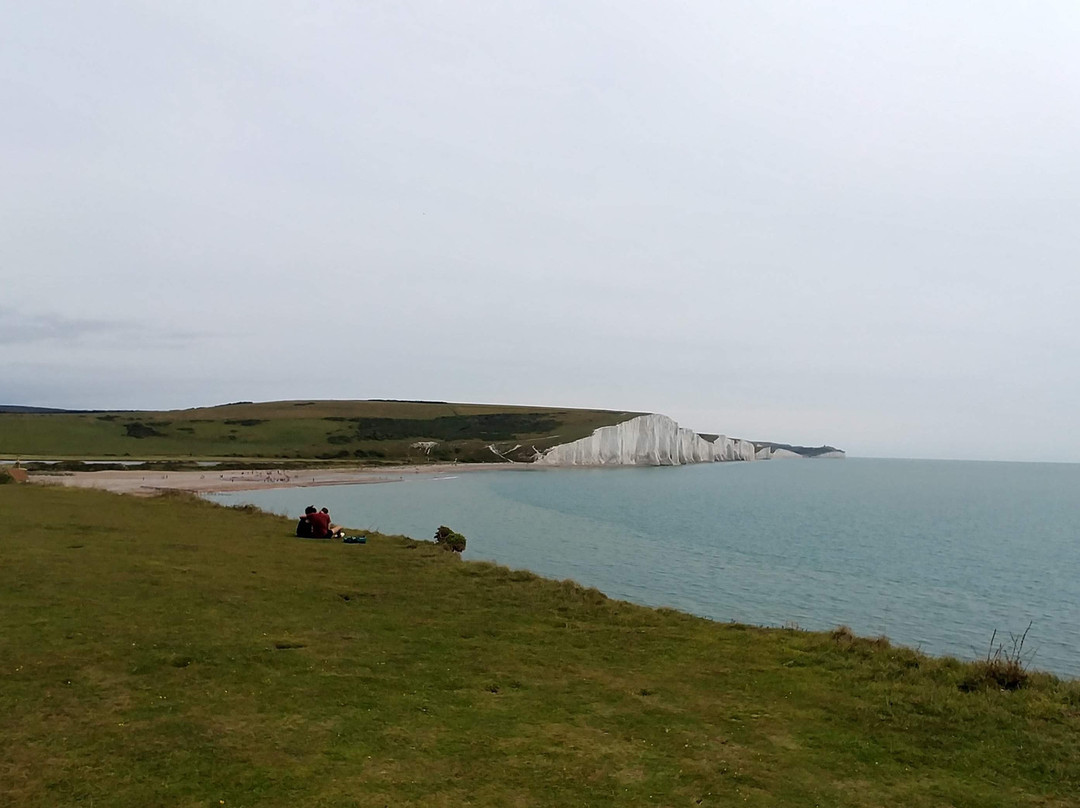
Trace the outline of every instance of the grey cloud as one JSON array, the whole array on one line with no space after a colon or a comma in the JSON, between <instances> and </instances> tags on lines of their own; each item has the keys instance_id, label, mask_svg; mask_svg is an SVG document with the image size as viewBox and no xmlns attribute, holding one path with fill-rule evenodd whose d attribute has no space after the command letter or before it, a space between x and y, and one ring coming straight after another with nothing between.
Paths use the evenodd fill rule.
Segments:
<instances>
[{"instance_id":1,"label":"grey cloud","mask_svg":"<svg viewBox=\"0 0 1080 808\"><path fill-rule=\"evenodd\" d=\"M127 346L167 345L197 341L212 336L173 328L160 329L130 320L75 317L57 313L28 313L0 306L0 346L26 346L40 344L57 347L71 347L77 345L111 343Z\"/></svg>"},{"instance_id":2,"label":"grey cloud","mask_svg":"<svg viewBox=\"0 0 1080 808\"><path fill-rule=\"evenodd\" d=\"M74 342L90 337L131 337L136 330L132 325L104 320L96 320L70 317L54 314L30 314L17 311L13 309L0 307L0 345L22 345L41 342Z\"/></svg>"}]
</instances>

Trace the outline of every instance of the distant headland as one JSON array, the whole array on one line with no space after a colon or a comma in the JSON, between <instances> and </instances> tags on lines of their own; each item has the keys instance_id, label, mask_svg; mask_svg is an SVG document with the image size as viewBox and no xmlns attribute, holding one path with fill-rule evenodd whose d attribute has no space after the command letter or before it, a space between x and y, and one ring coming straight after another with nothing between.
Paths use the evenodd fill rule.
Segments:
<instances>
[{"instance_id":1,"label":"distant headland","mask_svg":"<svg viewBox=\"0 0 1080 808\"><path fill-rule=\"evenodd\" d=\"M153 411L125 410L91 411L0 404L0 458L153 460L183 462L245 460L268 461L336 461L343 464L373 466L425 465L435 463L514 463L550 466L677 465L692 463L790 458L844 457L843 451L831 446L812 447L696 433L663 414L605 410L392 400L329 401L302 400L254 403L244 402L179 410Z\"/></svg>"}]
</instances>

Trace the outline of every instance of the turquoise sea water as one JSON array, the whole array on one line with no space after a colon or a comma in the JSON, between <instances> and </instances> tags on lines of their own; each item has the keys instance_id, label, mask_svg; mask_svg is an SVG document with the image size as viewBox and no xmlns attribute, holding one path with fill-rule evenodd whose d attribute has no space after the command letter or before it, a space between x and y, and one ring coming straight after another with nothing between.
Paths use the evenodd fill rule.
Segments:
<instances>
[{"instance_id":1,"label":"turquoise sea water","mask_svg":"<svg viewBox=\"0 0 1080 808\"><path fill-rule=\"evenodd\" d=\"M468 536L466 558L485 559L555 578L571 578L615 597L650 605L669 606L722 621L828 630L843 623L862 635L880 635L930 653L972 658L985 655L995 628L1001 641L1033 624L1024 649L1033 653L1031 666L1077 678L1080 667L1080 465L851 459L712 464L672 468L491 470L440 475L408 474L388 484L273 490L214 496L227 504L252 503L270 511L298 515L308 503L329 508L336 522L427 539L444 523Z\"/></svg>"}]
</instances>

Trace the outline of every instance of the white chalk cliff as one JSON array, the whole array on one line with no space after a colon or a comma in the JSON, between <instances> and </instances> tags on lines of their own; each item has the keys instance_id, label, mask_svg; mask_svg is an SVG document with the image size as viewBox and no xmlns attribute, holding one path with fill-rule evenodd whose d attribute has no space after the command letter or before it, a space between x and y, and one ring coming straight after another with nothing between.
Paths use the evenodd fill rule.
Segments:
<instances>
[{"instance_id":1,"label":"white chalk cliff","mask_svg":"<svg viewBox=\"0 0 1080 808\"><path fill-rule=\"evenodd\" d=\"M538 455L535 462L541 465L564 466L642 465L659 466L720 461L755 460L755 446L749 441L719 436L711 442L688 428L682 428L670 417L660 414L650 414L637 417L616 425L599 428L586 438L553 447Z\"/></svg>"},{"instance_id":2,"label":"white chalk cliff","mask_svg":"<svg viewBox=\"0 0 1080 808\"><path fill-rule=\"evenodd\" d=\"M787 449L765 446L757 450L755 455L755 459L774 459L797 458L801 459L803 456L793 451Z\"/></svg>"}]
</instances>

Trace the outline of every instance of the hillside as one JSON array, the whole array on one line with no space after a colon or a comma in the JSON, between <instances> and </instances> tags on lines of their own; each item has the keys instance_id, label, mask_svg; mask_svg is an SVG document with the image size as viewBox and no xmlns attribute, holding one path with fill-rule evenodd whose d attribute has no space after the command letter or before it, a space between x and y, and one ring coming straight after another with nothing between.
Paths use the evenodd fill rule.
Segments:
<instances>
[{"instance_id":1,"label":"hillside","mask_svg":"<svg viewBox=\"0 0 1080 808\"><path fill-rule=\"evenodd\" d=\"M251 458L342 461L370 463L447 461L488 462L500 460L489 445L509 459L528 460L538 450L586 436L599 427L619 423L639 413L597 410L405 401L309 401L243 402L211 407L169 411L72 412L0 411L0 456L51 458Z\"/></svg>"},{"instance_id":2,"label":"hillside","mask_svg":"<svg viewBox=\"0 0 1080 808\"><path fill-rule=\"evenodd\" d=\"M877 640L721 623L611 600L598 592L485 563L465 562L425 541L371 535L366 546L292 539L293 520L171 496L145 499L41 486L0 486L6 533L0 547L0 699L0 804L32 808L62 806L482 806L834 806L841 808L884 806L1076 806L1080 797L1080 688L1038 673L1020 690L1002 691L978 665L933 658Z\"/></svg>"}]
</instances>

